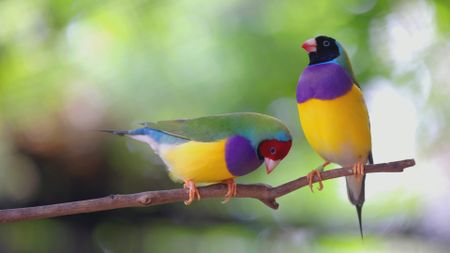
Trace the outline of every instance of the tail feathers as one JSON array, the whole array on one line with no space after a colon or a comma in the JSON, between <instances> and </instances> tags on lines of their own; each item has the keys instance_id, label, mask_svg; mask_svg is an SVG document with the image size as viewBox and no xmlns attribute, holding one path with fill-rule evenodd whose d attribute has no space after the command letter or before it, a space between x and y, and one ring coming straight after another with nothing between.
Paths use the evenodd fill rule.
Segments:
<instances>
[{"instance_id":1,"label":"tail feathers","mask_svg":"<svg viewBox=\"0 0 450 253\"><path fill-rule=\"evenodd\" d=\"M117 130L101 129L97 130L97 131L109 133L116 135L123 136L127 135L129 137L136 140L146 143L157 153L159 152L159 145L158 141L161 136L162 132L148 128L139 128L141 129L129 130Z\"/></svg>"},{"instance_id":2,"label":"tail feathers","mask_svg":"<svg viewBox=\"0 0 450 253\"><path fill-rule=\"evenodd\" d=\"M129 134L129 131L127 130L117 130L101 129L96 130L100 132L110 133L116 135L123 136Z\"/></svg>"},{"instance_id":3,"label":"tail feathers","mask_svg":"<svg viewBox=\"0 0 450 253\"><path fill-rule=\"evenodd\" d=\"M166 146L175 145L180 143L184 143L188 141L187 139L175 136L159 130L147 127L143 127L145 128L140 128L132 130L118 130L100 129L96 131L109 133L122 136L127 136L131 138L148 144L154 151L157 155L160 151L161 144L165 144Z\"/></svg>"},{"instance_id":4,"label":"tail feathers","mask_svg":"<svg viewBox=\"0 0 450 253\"><path fill-rule=\"evenodd\" d=\"M359 226L360 231L361 239L364 239L362 225L362 206L364 205L360 204L362 205L355 205L357 213L358 218Z\"/></svg>"},{"instance_id":5,"label":"tail feathers","mask_svg":"<svg viewBox=\"0 0 450 253\"><path fill-rule=\"evenodd\" d=\"M347 187L347 191L348 197L350 201L356 208L358 219L361 238L363 239L362 218L362 209L365 199L365 183L366 175L361 176L347 176L346 179ZM370 152L368 156L368 163L370 164L374 164L372 152Z\"/></svg>"},{"instance_id":6,"label":"tail feathers","mask_svg":"<svg viewBox=\"0 0 450 253\"><path fill-rule=\"evenodd\" d=\"M356 208L357 213L358 217L359 226L360 230L361 238L363 238L362 221L362 209L365 199L365 175L363 176L358 176L360 177L352 176L348 176L346 177L347 189L348 197L350 201Z\"/></svg>"},{"instance_id":7,"label":"tail feathers","mask_svg":"<svg viewBox=\"0 0 450 253\"><path fill-rule=\"evenodd\" d=\"M350 202L354 205L358 205L362 206L365 200L365 175L363 176L346 176L347 190L348 197Z\"/></svg>"}]
</instances>

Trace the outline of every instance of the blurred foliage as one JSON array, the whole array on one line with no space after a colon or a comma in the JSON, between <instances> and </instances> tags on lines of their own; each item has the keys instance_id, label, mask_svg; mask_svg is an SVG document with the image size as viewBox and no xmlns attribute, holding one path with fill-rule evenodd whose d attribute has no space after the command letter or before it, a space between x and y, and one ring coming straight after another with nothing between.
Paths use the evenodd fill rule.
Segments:
<instances>
[{"instance_id":1,"label":"blurred foliage","mask_svg":"<svg viewBox=\"0 0 450 253\"><path fill-rule=\"evenodd\" d=\"M408 251L445 252L450 245L450 205L444 201L450 192L450 175L447 170L450 132L449 80L450 52L450 5L447 0L424 1L351 0L343 1L235 1L171 1L5 0L0 2L0 209L56 203L103 196L113 193L126 193L180 187L169 179L161 162L146 146L126 139L100 134L91 130L101 128L131 128L143 121L191 117L234 111L256 111L274 115L286 122L295 138L294 148L276 172L267 177L262 170L238 180L245 183L260 182L277 185L303 175L322 162L305 142L299 126L294 95L298 76L307 63L306 54L298 47L304 40L322 33L337 38L349 52L357 77L366 93L373 126L375 161L415 157L420 165L400 175L370 175L367 182L367 200L364 211L365 242L361 244L354 208L347 202L343 180L326 181L324 191L312 194L305 189L280 198L280 210L274 211L254 200L233 200L224 206L217 200L204 200L186 208L182 203L141 209L121 210L0 226L0 252L294 252L387 252Z\"/></svg>"}]
</instances>

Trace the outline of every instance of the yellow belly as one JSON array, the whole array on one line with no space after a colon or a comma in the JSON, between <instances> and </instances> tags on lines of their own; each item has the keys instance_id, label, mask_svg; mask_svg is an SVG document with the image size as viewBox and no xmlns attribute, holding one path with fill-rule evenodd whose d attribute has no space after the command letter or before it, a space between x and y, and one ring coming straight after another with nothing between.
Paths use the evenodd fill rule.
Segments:
<instances>
[{"instance_id":1,"label":"yellow belly","mask_svg":"<svg viewBox=\"0 0 450 253\"><path fill-rule=\"evenodd\" d=\"M359 161L365 162L371 149L371 139L368 112L360 89L354 84L352 89L344 95L332 100L327 100L311 99L303 103L298 104L298 108L301 124L306 138L314 150L323 158L328 161L342 165L342 166L351 165Z\"/></svg>"},{"instance_id":2,"label":"yellow belly","mask_svg":"<svg viewBox=\"0 0 450 253\"><path fill-rule=\"evenodd\" d=\"M225 148L226 140L222 140L215 142L198 142L192 141L179 145L166 148L162 150L161 157L169 168L172 177L178 180L192 180L197 183L208 183L224 181L224 180L234 178L234 177L227 169L225 158Z\"/></svg>"}]
</instances>

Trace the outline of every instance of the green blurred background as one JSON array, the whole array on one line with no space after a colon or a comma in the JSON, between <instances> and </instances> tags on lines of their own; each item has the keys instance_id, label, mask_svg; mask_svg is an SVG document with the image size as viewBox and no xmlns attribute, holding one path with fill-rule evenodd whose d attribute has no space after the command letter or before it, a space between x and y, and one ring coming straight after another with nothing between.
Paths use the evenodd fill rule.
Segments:
<instances>
[{"instance_id":1,"label":"green blurred background","mask_svg":"<svg viewBox=\"0 0 450 253\"><path fill-rule=\"evenodd\" d=\"M347 202L344 179L326 181L324 191L312 194L305 188L281 198L279 210L271 210L256 200L236 199L225 205L218 199L204 200L187 207L181 203L144 208L118 210L36 221L0 225L0 252L391 252L448 252L450 245L450 174L449 166L450 90L450 4L448 0L358 1L299 1L295 0L209 1L180 0L176 1L4 0L0 2L0 209L57 203L99 197L114 193L126 193L182 187L170 181L160 160L142 143L90 131L99 128L134 128L139 122L191 117L235 111L256 111L276 116L286 122L296 139L292 151L275 172L268 177L262 169L237 181L248 183L262 182L277 185L304 175L322 162L306 143L299 126L295 98L298 76L307 63L306 53L299 47L304 40L322 33L334 37L346 47L365 94L372 122L374 159L377 163L415 157L418 165L400 174L372 174L367 177L366 202L363 212L366 240L360 241L355 209Z\"/></svg>"}]
</instances>

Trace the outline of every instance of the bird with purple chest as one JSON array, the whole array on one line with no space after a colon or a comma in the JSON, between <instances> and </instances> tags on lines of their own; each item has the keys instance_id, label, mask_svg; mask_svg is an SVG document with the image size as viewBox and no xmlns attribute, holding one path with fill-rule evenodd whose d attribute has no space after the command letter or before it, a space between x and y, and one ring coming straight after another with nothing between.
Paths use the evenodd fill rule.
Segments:
<instances>
[{"instance_id":1,"label":"bird with purple chest","mask_svg":"<svg viewBox=\"0 0 450 253\"><path fill-rule=\"evenodd\" d=\"M331 37L323 36L318 36L304 42L302 46L308 54L309 64L302 72L297 85L297 105L300 121L305 137L313 149L326 161L308 174L309 185L312 191L312 181L314 174L318 176L320 185L319 190L323 188L321 180L321 173L328 164L335 163L344 166L352 166L355 174L346 177L348 199L356 207L361 237L363 236L361 213L365 198L365 182L364 167L366 163L374 164L371 149L371 137L368 111L359 85L355 78L347 53L340 43Z\"/></svg>"},{"instance_id":2,"label":"bird with purple chest","mask_svg":"<svg viewBox=\"0 0 450 253\"><path fill-rule=\"evenodd\" d=\"M223 182L227 184L228 189L224 202L228 201L237 194L235 178L251 173L264 163L268 174L272 172L287 155L292 145L292 138L288 129L279 119L263 114L246 112L244 113L233 113L208 116L198 118L144 123L144 127L132 130L100 130L114 134L126 136L148 144L155 153L160 157L167 167L173 179L184 182L184 187L188 189L189 199L185 201L186 206L191 204L195 198L200 199L200 195L197 189L197 183L210 183Z\"/></svg>"}]
</instances>

